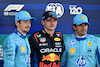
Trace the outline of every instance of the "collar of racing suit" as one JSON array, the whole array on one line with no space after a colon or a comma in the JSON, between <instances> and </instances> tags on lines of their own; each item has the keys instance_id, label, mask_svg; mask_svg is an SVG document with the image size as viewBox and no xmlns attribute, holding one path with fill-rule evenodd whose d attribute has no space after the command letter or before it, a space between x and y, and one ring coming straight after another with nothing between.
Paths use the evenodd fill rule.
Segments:
<instances>
[{"instance_id":1,"label":"collar of racing suit","mask_svg":"<svg viewBox=\"0 0 100 67\"><path fill-rule=\"evenodd\" d=\"M56 33L55 31L54 34L48 34L43 28L42 31L46 36L51 37L55 37L53 36L57 34Z\"/></svg>"},{"instance_id":2,"label":"collar of racing suit","mask_svg":"<svg viewBox=\"0 0 100 67\"><path fill-rule=\"evenodd\" d=\"M26 35L21 34L16 28L14 32L15 33L21 37L25 39L26 37Z\"/></svg>"},{"instance_id":3,"label":"collar of racing suit","mask_svg":"<svg viewBox=\"0 0 100 67\"><path fill-rule=\"evenodd\" d=\"M82 37L80 37L76 35L75 37L78 41L87 39L87 35L86 35Z\"/></svg>"}]
</instances>

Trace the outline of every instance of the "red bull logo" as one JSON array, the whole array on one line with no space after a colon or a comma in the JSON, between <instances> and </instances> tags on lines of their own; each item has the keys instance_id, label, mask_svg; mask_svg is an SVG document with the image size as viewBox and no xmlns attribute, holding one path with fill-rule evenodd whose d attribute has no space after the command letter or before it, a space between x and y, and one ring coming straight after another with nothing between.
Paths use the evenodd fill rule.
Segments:
<instances>
[{"instance_id":1,"label":"red bull logo","mask_svg":"<svg viewBox=\"0 0 100 67\"><path fill-rule=\"evenodd\" d=\"M50 62L50 64L45 64L44 62L40 62L39 65L39 67L60 67L60 63L59 61L57 65L56 62Z\"/></svg>"},{"instance_id":2,"label":"red bull logo","mask_svg":"<svg viewBox=\"0 0 100 67\"><path fill-rule=\"evenodd\" d=\"M42 61L46 61L45 60L53 62L58 60L59 62L60 60L60 54L59 56L53 53L50 53L50 54L46 56L44 54L43 57Z\"/></svg>"}]
</instances>

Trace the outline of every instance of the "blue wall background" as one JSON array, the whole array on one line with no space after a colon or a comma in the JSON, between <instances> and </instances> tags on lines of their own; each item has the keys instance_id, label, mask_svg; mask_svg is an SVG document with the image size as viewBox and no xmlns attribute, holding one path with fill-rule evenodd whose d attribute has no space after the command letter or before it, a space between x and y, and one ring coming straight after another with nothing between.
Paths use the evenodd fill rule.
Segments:
<instances>
[{"instance_id":1,"label":"blue wall background","mask_svg":"<svg viewBox=\"0 0 100 67\"><path fill-rule=\"evenodd\" d=\"M6 8L10 5L25 5L20 9L22 10L26 10L33 16L38 20L34 23L32 23L32 26L30 32L29 31L28 36L33 33L42 29L43 28L41 23L41 19L44 12L48 4L52 3L56 3L54 4L58 3L62 5L64 9L64 11L63 15L59 18L58 25L56 29L57 31L61 31L62 33L63 35L64 33L64 37L69 36L69 35L74 33L72 27L73 18L76 14L75 13L73 14L69 13L71 12L71 8L70 10L69 7L74 7L74 5L76 9L73 9L72 12L75 12L73 11L78 12L76 11L81 12L78 10L79 6L82 10L82 13L87 15L89 18L90 25L89 28L88 33L100 37L100 0L7 0L9 1L5 0L7 1L3 0L0 0L0 45L2 45L3 40L11 33L13 32L15 28L14 25L14 13L16 13L19 11L13 10L7 11L10 9L15 7L9 7L8 10L5 11ZM0 57L2 58L2 50L0 46ZM0 66L1 65L0 67L2 67L2 60L1 58L0 64L1 62Z\"/></svg>"}]
</instances>

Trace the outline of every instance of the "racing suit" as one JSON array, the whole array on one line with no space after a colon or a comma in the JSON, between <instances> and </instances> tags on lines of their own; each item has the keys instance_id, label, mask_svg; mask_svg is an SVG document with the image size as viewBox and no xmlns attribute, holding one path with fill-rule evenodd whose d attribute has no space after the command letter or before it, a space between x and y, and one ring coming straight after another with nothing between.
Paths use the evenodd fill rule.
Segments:
<instances>
[{"instance_id":1,"label":"racing suit","mask_svg":"<svg viewBox=\"0 0 100 67\"><path fill-rule=\"evenodd\" d=\"M99 43L100 40L97 39L100 39L92 35L90 35L88 34L86 37L82 38L78 38L74 35L73 35L70 37L66 37L65 41L64 39L65 48L65 52L64 50L63 54L61 58L61 62L60 65L63 66L67 61L67 63L66 67L96 67L97 64L97 67L100 67L99 64L100 66L99 62L100 64L100 54L99 56L100 52L100 41Z\"/></svg>"},{"instance_id":2,"label":"racing suit","mask_svg":"<svg viewBox=\"0 0 100 67\"><path fill-rule=\"evenodd\" d=\"M30 67L30 54L31 50L30 52L30 47L27 37L23 35L17 30L14 31L14 32L7 37L4 41L2 45L3 45L3 55L4 67Z\"/></svg>"},{"instance_id":3,"label":"racing suit","mask_svg":"<svg viewBox=\"0 0 100 67\"><path fill-rule=\"evenodd\" d=\"M60 67L60 58L63 51L63 45L62 34L60 32L56 32L52 35L51 35L47 33L46 33L44 29L41 30L41 31L33 33L29 38L29 42L31 46L31 52L32 50L31 58L31 62L32 62L31 66L34 67Z\"/></svg>"}]
</instances>

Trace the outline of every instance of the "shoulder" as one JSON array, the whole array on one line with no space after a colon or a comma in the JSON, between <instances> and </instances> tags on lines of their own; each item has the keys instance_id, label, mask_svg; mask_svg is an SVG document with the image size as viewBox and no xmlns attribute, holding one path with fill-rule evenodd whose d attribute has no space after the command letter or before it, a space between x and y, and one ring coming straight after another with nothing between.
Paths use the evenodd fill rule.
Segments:
<instances>
[{"instance_id":1,"label":"shoulder","mask_svg":"<svg viewBox=\"0 0 100 67\"><path fill-rule=\"evenodd\" d=\"M5 41L8 40L13 40L17 37L15 33L11 33L5 40Z\"/></svg>"},{"instance_id":2,"label":"shoulder","mask_svg":"<svg viewBox=\"0 0 100 67\"><path fill-rule=\"evenodd\" d=\"M63 34L61 32L57 31L55 32L58 34Z\"/></svg>"},{"instance_id":3,"label":"shoulder","mask_svg":"<svg viewBox=\"0 0 100 67\"><path fill-rule=\"evenodd\" d=\"M41 33L41 31L36 31L38 32L34 32L30 37L29 35L29 38L34 37L35 37Z\"/></svg>"},{"instance_id":4,"label":"shoulder","mask_svg":"<svg viewBox=\"0 0 100 67\"><path fill-rule=\"evenodd\" d=\"M99 37L89 34L88 33L88 37L92 39L96 40L100 39Z\"/></svg>"},{"instance_id":5,"label":"shoulder","mask_svg":"<svg viewBox=\"0 0 100 67\"><path fill-rule=\"evenodd\" d=\"M12 46L13 45L15 41L16 35L17 34L13 33L11 34L4 40L2 45L5 46Z\"/></svg>"},{"instance_id":6,"label":"shoulder","mask_svg":"<svg viewBox=\"0 0 100 67\"><path fill-rule=\"evenodd\" d=\"M65 40L67 40L75 39L75 34L71 34L71 36L67 36L66 35Z\"/></svg>"},{"instance_id":7,"label":"shoulder","mask_svg":"<svg viewBox=\"0 0 100 67\"><path fill-rule=\"evenodd\" d=\"M100 43L100 38L96 36L88 34L90 35L88 35L89 39L90 39L96 43Z\"/></svg>"}]
</instances>

